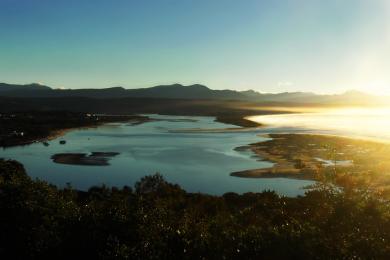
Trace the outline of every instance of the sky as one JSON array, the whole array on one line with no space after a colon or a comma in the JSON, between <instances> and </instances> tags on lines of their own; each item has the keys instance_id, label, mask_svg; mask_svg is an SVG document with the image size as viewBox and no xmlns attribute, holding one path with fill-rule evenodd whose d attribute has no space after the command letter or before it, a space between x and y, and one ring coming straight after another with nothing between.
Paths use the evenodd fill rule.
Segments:
<instances>
[{"instance_id":1,"label":"sky","mask_svg":"<svg viewBox=\"0 0 390 260\"><path fill-rule=\"evenodd\" d=\"M189 84L200 83L214 89L232 89L243 90L252 89L262 92L307 91L319 93L340 93L353 89L379 94L390 94L390 1L384 0L163 0L0 0L0 82L15 83L29 83L36 82L58 88L97 88L119 86L134 88L174 83Z\"/></svg>"}]
</instances>

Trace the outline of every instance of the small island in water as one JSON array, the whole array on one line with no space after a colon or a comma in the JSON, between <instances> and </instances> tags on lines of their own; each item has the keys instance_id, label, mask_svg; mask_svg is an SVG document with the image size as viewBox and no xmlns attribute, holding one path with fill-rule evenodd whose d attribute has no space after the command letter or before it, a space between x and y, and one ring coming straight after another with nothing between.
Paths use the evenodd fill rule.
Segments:
<instances>
[{"instance_id":1,"label":"small island in water","mask_svg":"<svg viewBox=\"0 0 390 260\"><path fill-rule=\"evenodd\" d=\"M61 153L53 155L51 158L53 162L63 164L77 165L98 166L108 166L110 158L111 158L120 154L116 152L92 152L91 154L79 153Z\"/></svg>"}]
</instances>

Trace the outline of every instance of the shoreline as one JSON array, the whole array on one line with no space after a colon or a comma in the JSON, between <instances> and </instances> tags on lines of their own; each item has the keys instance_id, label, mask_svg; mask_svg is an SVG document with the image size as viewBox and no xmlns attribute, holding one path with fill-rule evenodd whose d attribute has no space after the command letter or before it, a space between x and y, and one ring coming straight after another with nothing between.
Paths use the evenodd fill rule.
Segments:
<instances>
[{"instance_id":1,"label":"shoreline","mask_svg":"<svg viewBox=\"0 0 390 260\"><path fill-rule=\"evenodd\" d=\"M298 127L296 132L292 133L293 132L287 132L284 134L295 134L299 135L300 134L319 135L324 136L339 137L357 140L376 142L390 144L390 139L382 136L383 137L365 135L361 135L345 132L344 133L339 130L330 128L318 129L307 127ZM292 125L290 126L278 126L270 124L258 123L262 126L266 128L278 128L289 127L293 128L296 127ZM250 118L255 116L250 115L245 117L245 119L254 122L259 122ZM281 113L276 113L272 115L279 116L285 115ZM260 116L269 116L267 115L257 115ZM297 112L296 114L301 114L301 112Z\"/></svg>"},{"instance_id":2,"label":"shoreline","mask_svg":"<svg viewBox=\"0 0 390 260\"><path fill-rule=\"evenodd\" d=\"M383 172L388 173L384 170L390 169L390 162L387 157L390 152L390 145L382 142L369 141L351 137L342 137L335 135L296 133L275 133L273 134L260 134L264 137L269 139L263 141L234 148L237 151L252 151L252 157L260 161L265 161L273 163L272 167L253 169L249 169L230 173L230 176L245 178L285 178L314 181L319 179L321 175L325 175L332 172L333 168L336 168L336 162L338 172L344 173L349 172L361 174L363 171L372 172L375 167L378 173ZM65 135L70 131L81 129L97 128L102 125L110 123L124 123L139 124L155 120L147 116L101 116L100 121L81 121L81 126L70 127L59 129L52 129L47 136L42 137L31 140L24 140L12 146L21 146L39 142L44 142L48 140L53 140ZM178 130L171 130L170 133L217 133L236 132L255 131L259 127L244 127L229 127L221 129L203 129L199 128ZM390 172L388 172L389 176L389 180L382 178L383 183L390 183ZM331 156L337 151L337 160ZM64 125L70 125L68 121L64 121ZM351 162L349 165L342 164L347 161ZM386 152L383 152L384 147L386 147ZM86 158L91 161L94 158ZM335 167L331 166L334 161ZM65 160L69 164L70 160ZM63 155L61 159L66 158Z\"/></svg>"},{"instance_id":3,"label":"shoreline","mask_svg":"<svg viewBox=\"0 0 390 260\"><path fill-rule=\"evenodd\" d=\"M226 124L229 124L237 126L244 128L254 128L258 127L263 126L263 124L247 119L250 116L246 115L242 114L243 115L220 115L215 116L215 120L214 121Z\"/></svg>"},{"instance_id":4,"label":"shoreline","mask_svg":"<svg viewBox=\"0 0 390 260\"><path fill-rule=\"evenodd\" d=\"M5 149L14 147L18 146L22 146L53 140L65 135L70 131L82 129L96 128L105 124L112 123L117 123L121 122L123 123L128 122L132 122L135 124L139 124L151 121L149 117L145 116L135 115L101 115L99 121L87 121L80 123L80 125L68 127L53 129L47 129L48 133L40 136L35 135L31 136L25 136L17 138L12 139L12 141L7 140L7 141L0 145L0 148Z\"/></svg>"},{"instance_id":5,"label":"shoreline","mask_svg":"<svg viewBox=\"0 0 390 260\"><path fill-rule=\"evenodd\" d=\"M295 168L294 162L289 160L282 156L273 154L262 149L261 144L267 142L273 141L273 139L265 141L236 148L235 150L250 150L253 154L254 157L257 157L258 161L263 161L270 162L274 164L272 167L253 169L244 170L230 173L231 176L245 178L287 178L305 180L316 180L314 172L306 170L307 171L302 172L302 169ZM273 138L267 134L262 136L264 137Z\"/></svg>"},{"instance_id":6,"label":"shoreline","mask_svg":"<svg viewBox=\"0 0 390 260\"><path fill-rule=\"evenodd\" d=\"M269 134L268 136L272 139L236 148L238 150L251 150L256 157L261 161L268 161L274 163L273 167L246 170L230 173L231 176L246 178L275 178L280 177L296 179L313 180L320 180L326 178L331 178L334 183L341 183L349 179L363 182L369 180L373 187L380 189L390 189L390 162L388 159L390 152L390 144L381 142L362 140L352 138L326 135L304 134Z\"/></svg>"},{"instance_id":7,"label":"shoreline","mask_svg":"<svg viewBox=\"0 0 390 260\"><path fill-rule=\"evenodd\" d=\"M0 145L1 148L5 149L14 147L19 146L23 146L41 142L50 141L58 138L65 135L70 131L84 129L95 128L108 123L123 122L131 122L134 124L140 124L151 121L154 121L155 119L142 115L133 115L129 116L121 115L104 115L105 119L99 122L95 121L88 125L83 125L50 130L48 134L44 136L34 136L30 138L26 137L22 139L23 138L16 139L6 144ZM174 130L169 132L176 133L209 132L213 132L215 133L219 132L240 131L249 131L255 129L261 125L261 124L245 119L246 115L241 115L237 116L209 116L214 117L214 121L217 122L238 126L237 127L233 127L221 129L200 129ZM122 119L117 121L118 117L130 117L127 119Z\"/></svg>"},{"instance_id":8,"label":"shoreline","mask_svg":"<svg viewBox=\"0 0 390 260\"><path fill-rule=\"evenodd\" d=\"M1 145L0 148L6 149L18 146L23 146L41 142L50 141L58 138L65 135L69 132L75 130L87 129L91 128L95 128L108 123L125 122L131 122L134 124L140 124L151 121L154 121L155 119L142 115L103 115L104 119L98 122L94 121L89 125L83 125L50 130L48 134L44 136L36 136L29 138L20 139L16 139L4 145ZM201 133L212 132L214 133L235 131L239 132L244 131L251 131L263 125L246 119L247 115L235 115L233 116L209 116L213 117L215 122L221 122L219 123L229 124L238 127L233 127L221 129L196 129L176 130L172 130L169 132L176 133L192 133L197 132ZM122 119L118 120L119 117L128 117L128 119Z\"/></svg>"}]
</instances>

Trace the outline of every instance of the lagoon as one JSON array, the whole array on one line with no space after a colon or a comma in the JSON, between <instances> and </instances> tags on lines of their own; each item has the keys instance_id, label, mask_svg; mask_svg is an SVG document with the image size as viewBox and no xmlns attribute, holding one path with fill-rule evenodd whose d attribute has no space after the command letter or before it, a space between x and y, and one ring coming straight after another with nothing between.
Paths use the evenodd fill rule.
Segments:
<instances>
[{"instance_id":1,"label":"lagoon","mask_svg":"<svg viewBox=\"0 0 390 260\"><path fill-rule=\"evenodd\" d=\"M301 188L314 183L310 181L281 178L259 179L242 178L230 176L231 172L268 167L273 164L259 160L250 151L238 151L234 148L265 140L260 134L270 130L260 128L243 131L223 131L234 126L215 122L213 117L188 117L151 115L155 120L141 124L119 123L106 124L96 128L76 129L68 132L63 136L50 141L48 147L39 142L25 146L11 147L0 151L0 158L7 158L20 161L25 167L30 176L44 180L62 187L69 183L77 189L85 190L94 185L119 186L131 186L143 176L159 172L170 182L178 184L188 192L199 192L216 195L220 195L227 192L243 193L248 192L259 192L265 190L274 190L282 195L291 196L301 195L306 191ZM108 165L99 166L89 165L73 165L56 163L50 158L54 155L63 153L81 154L104 153L119 153L110 159ZM65 145L60 145L59 140L67 140Z\"/></svg>"}]
</instances>

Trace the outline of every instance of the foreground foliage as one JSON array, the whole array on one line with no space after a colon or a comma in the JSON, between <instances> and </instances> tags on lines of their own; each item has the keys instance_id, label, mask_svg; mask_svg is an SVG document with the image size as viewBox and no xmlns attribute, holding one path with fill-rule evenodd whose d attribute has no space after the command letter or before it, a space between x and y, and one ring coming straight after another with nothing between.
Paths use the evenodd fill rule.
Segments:
<instances>
[{"instance_id":1,"label":"foreground foliage","mask_svg":"<svg viewBox=\"0 0 390 260\"><path fill-rule=\"evenodd\" d=\"M79 192L69 187L60 189L41 181L29 179L22 166L18 162L0 160L0 258L24 259L29 258L89 258L173 259L190 258L221 259L239 258L246 259L271 258L308 259L367 258L388 259L390 255L390 209L388 201L381 197L362 189L335 190L329 185L322 185L308 192L303 197L293 198L280 197L273 192L251 193L240 195L233 193L228 193L220 197L201 194L189 194L176 185L168 184L159 174L142 178L133 188L125 187L121 189L102 187L94 187L85 192Z\"/></svg>"}]
</instances>

